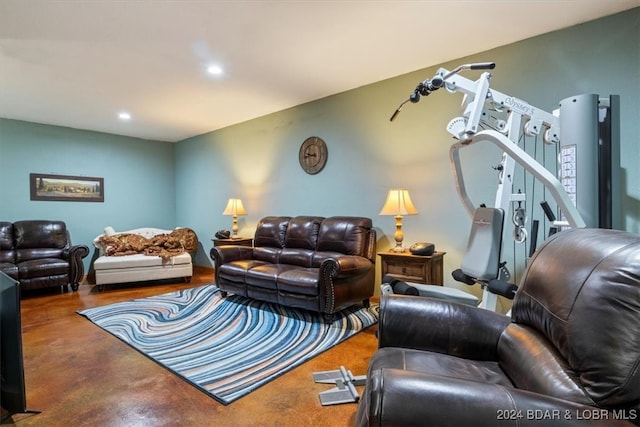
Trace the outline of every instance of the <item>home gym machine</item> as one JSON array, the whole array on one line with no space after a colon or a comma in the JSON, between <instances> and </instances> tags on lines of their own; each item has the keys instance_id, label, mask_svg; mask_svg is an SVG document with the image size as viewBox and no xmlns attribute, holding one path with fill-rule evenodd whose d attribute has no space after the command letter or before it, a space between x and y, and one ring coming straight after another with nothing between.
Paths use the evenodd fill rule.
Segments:
<instances>
[{"instance_id":1,"label":"home gym machine","mask_svg":"<svg viewBox=\"0 0 640 427\"><path fill-rule=\"evenodd\" d=\"M475 82L460 75L461 70L493 70L496 63L488 62L462 65L450 71L441 67L432 78L419 83L408 99L401 103L391 117L392 122L407 102L415 103L443 87L451 93L461 92L464 96L462 103L463 113L449 122L445 130L457 141L450 146L449 157L457 193L472 220L472 231L483 228L483 220L476 218L478 209L487 205L474 203L467 192L460 157L461 149L489 141L503 152L499 164L493 167L499 177L492 211L484 214L495 218L495 212L502 212L505 218L511 213L513 241L521 244L530 239L529 257L534 253L537 244L539 220L533 221L530 234L526 228L527 216L526 206L540 203L549 224L549 234L568 228L596 227L603 228L619 228L621 219L619 194L620 166L619 137L619 98L616 94L604 99L592 94L574 96L562 100L558 109L549 113L522 100L490 88L491 73L485 71ZM515 286L505 286L512 276L503 260L491 267L483 258L477 266L472 255L481 253L477 240L470 238L461 269L454 272L454 278L468 284L479 283L483 289L481 307L496 311L497 293L512 299ZM535 154L539 151L534 144L533 155L526 151L526 138L534 137L536 145L540 135L545 145L556 145L556 160L549 170ZM543 185L545 194L529 195L523 190L529 176ZM510 223L504 219L501 231L488 238L482 231L483 241L499 240L499 246L503 247L502 236L507 236ZM516 164L527 175L520 183L516 182ZM485 276L479 277L467 274L465 270L481 270ZM555 208L546 199L550 195ZM514 255L514 268L518 268Z\"/></svg>"}]
</instances>

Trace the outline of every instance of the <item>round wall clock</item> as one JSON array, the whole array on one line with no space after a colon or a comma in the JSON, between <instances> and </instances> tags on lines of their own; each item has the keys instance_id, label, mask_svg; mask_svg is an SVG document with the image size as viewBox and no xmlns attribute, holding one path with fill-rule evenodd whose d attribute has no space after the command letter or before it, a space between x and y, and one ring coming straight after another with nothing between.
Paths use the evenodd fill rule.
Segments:
<instances>
[{"instance_id":1,"label":"round wall clock","mask_svg":"<svg viewBox=\"0 0 640 427\"><path fill-rule=\"evenodd\" d=\"M324 141L318 137L308 137L302 144L299 151L299 161L302 168L307 174L317 174L323 169L327 161L328 155L327 147Z\"/></svg>"}]
</instances>

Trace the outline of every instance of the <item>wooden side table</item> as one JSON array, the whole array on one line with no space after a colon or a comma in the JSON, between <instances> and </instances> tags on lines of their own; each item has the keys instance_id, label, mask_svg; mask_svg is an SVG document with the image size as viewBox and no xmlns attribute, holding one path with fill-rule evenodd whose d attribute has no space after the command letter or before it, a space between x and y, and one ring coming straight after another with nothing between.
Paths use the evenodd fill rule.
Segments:
<instances>
[{"instance_id":1,"label":"wooden side table","mask_svg":"<svg viewBox=\"0 0 640 427\"><path fill-rule=\"evenodd\" d=\"M212 238L213 246L231 245L244 246L253 246L253 238L248 238L222 239Z\"/></svg>"},{"instance_id":2,"label":"wooden side table","mask_svg":"<svg viewBox=\"0 0 640 427\"><path fill-rule=\"evenodd\" d=\"M435 252L430 256L422 256L414 255L409 252L378 252L381 259L381 278L387 274L391 274L401 280L424 284L443 285L443 258L446 252Z\"/></svg>"}]
</instances>

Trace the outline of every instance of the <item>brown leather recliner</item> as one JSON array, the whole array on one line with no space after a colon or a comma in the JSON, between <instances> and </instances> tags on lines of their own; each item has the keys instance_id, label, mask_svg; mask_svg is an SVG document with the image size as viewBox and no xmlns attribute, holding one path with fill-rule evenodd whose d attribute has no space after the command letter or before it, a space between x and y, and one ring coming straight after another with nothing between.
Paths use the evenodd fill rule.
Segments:
<instances>
[{"instance_id":1,"label":"brown leather recliner","mask_svg":"<svg viewBox=\"0 0 640 427\"><path fill-rule=\"evenodd\" d=\"M336 312L356 304L369 304L369 298L374 294L376 233L369 218L340 216L326 218L314 216L269 216L260 220L255 233L254 247L238 246L228 246L212 247L210 254L215 263L215 281L225 296L228 292L260 300L323 313L329 321Z\"/></svg>"},{"instance_id":2,"label":"brown leather recliner","mask_svg":"<svg viewBox=\"0 0 640 427\"><path fill-rule=\"evenodd\" d=\"M370 362L364 394L358 407L357 425L503 426L578 425L631 425L640 423L640 236L620 231L597 229L578 229L560 233L547 240L534 255L526 270L513 303L511 317L469 306L426 298L392 295L382 297L379 327L379 348Z\"/></svg>"},{"instance_id":3,"label":"brown leather recliner","mask_svg":"<svg viewBox=\"0 0 640 427\"><path fill-rule=\"evenodd\" d=\"M70 235L65 223L61 221L35 220L26 220L14 222L0 222L0 270L19 281L21 289L25 290L54 287L67 287L71 284L73 291L78 290L79 282L83 279L84 269L82 259L88 255L90 249L85 245L72 245Z\"/></svg>"}]
</instances>

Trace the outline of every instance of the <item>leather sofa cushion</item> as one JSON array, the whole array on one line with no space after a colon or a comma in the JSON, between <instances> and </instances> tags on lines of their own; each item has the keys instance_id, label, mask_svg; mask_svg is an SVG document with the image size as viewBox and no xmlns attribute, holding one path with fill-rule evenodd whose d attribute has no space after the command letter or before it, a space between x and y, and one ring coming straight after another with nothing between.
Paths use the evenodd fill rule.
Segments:
<instances>
[{"instance_id":1,"label":"leather sofa cushion","mask_svg":"<svg viewBox=\"0 0 640 427\"><path fill-rule=\"evenodd\" d=\"M253 267L247 270L245 274L245 283L249 286L254 286L267 289L278 289L278 278L285 272L292 270L298 269L301 267L287 264L264 264Z\"/></svg>"},{"instance_id":2,"label":"leather sofa cushion","mask_svg":"<svg viewBox=\"0 0 640 427\"><path fill-rule=\"evenodd\" d=\"M318 281L319 273L317 268L298 268L282 272L278 277L278 288L280 291L297 294L316 296L319 294L318 285Z\"/></svg>"},{"instance_id":3,"label":"leather sofa cushion","mask_svg":"<svg viewBox=\"0 0 640 427\"><path fill-rule=\"evenodd\" d=\"M19 273L17 265L10 263L0 262L0 270L9 276L15 279L19 279Z\"/></svg>"},{"instance_id":4,"label":"leather sofa cushion","mask_svg":"<svg viewBox=\"0 0 640 427\"><path fill-rule=\"evenodd\" d=\"M288 224L284 246L288 248L295 248L315 250L317 244L318 234L323 217L307 216L299 216L291 219Z\"/></svg>"},{"instance_id":5,"label":"leather sofa cushion","mask_svg":"<svg viewBox=\"0 0 640 427\"><path fill-rule=\"evenodd\" d=\"M14 263L15 254L13 246L13 227L12 223L8 222L0 222L0 263L6 262L7 263Z\"/></svg>"},{"instance_id":6,"label":"leather sofa cushion","mask_svg":"<svg viewBox=\"0 0 640 427\"><path fill-rule=\"evenodd\" d=\"M15 261L15 251L11 249L9 250L0 250L0 263L9 263L13 264Z\"/></svg>"},{"instance_id":7,"label":"leather sofa cushion","mask_svg":"<svg viewBox=\"0 0 640 427\"><path fill-rule=\"evenodd\" d=\"M331 217L325 219L322 223L319 232L316 251L324 251L339 252L344 254L362 256L366 256L367 252L368 230L372 227L372 223L371 219L362 217L358 219L351 217L347 218L343 217Z\"/></svg>"},{"instance_id":8,"label":"leather sofa cushion","mask_svg":"<svg viewBox=\"0 0 640 427\"><path fill-rule=\"evenodd\" d=\"M296 265L303 267L312 267L313 263L314 251L307 249L292 249L286 248L281 251L279 259L279 263Z\"/></svg>"},{"instance_id":9,"label":"leather sofa cushion","mask_svg":"<svg viewBox=\"0 0 640 427\"><path fill-rule=\"evenodd\" d=\"M370 362L368 370L370 373L383 368L391 368L440 376L480 382L487 384L495 384L510 387L514 386L502 370L497 362L491 361L483 361L459 358L451 355L397 347L385 347L377 350Z\"/></svg>"},{"instance_id":10,"label":"leather sofa cushion","mask_svg":"<svg viewBox=\"0 0 640 427\"><path fill-rule=\"evenodd\" d=\"M43 248L50 248L63 249L67 243L67 234L65 222L60 221L43 221L32 220L28 221L20 221L13 223L16 249Z\"/></svg>"},{"instance_id":11,"label":"leather sofa cushion","mask_svg":"<svg viewBox=\"0 0 640 427\"><path fill-rule=\"evenodd\" d=\"M40 258L42 259L29 260L19 263L18 265L19 276L21 280L26 279L45 276L62 276L66 277L68 275L69 267L69 263L61 259L51 258Z\"/></svg>"},{"instance_id":12,"label":"leather sofa cushion","mask_svg":"<svg viewBox=\"0 0 640 427\"><path fill-rule=\"evenodd\" d=\"M261 219L257 226L256 232L254 236L254 247L269 247L282 248L284 245L286 231L291 217L285 216L269 216Z\"/></svg>"},{"instance_id":13,"label":"leather sofa cushion","mask_svg":"<svg viewBox=\"0 0 640 427\"><path fill-rule=\"evenodd\" d=\"M16 263L20 263L27 260L47 258L63 258L62 253L67 244L67 234L65 222L57 221L33 220L35 221L18 221L13 224L16 255Z\"/></svg>"},{"instance_id":14,"label":"leather sofa cushion","mask_svg":"<svg viewBox=\"0 0 640 427\"><path fill-rule=\"evenodd\" d=\"M549 343L546 338L534 330L528 327L512 323L505 330L499 339L498 350L498 357L500 365L517 388L589 405L594 405L593 401L587 396L580 385L577 376L571 375L572 371L565 361Z\"/></svg>"},{"instance_id":15,"label":"leather sofa cushion","mask_svg":"<svg viewBox=\"0 0 640 427\"><path fill-rule=\"evenodd\" d=\"M222 265L216 267L216 273L220 278L236 282L240 281L244 282L245 278L245 273L250 269L256 266L267 264L266 262L258 260L241 260L229 262Z\"/></svg>"},{"instance_id":16,"label":"leather sofa cushion","mask_svg":"<svg viewBox=\"0 0 640 427\"><path fill-rule=\"evenodd\" d=\"M254 247L253 252L253 259L265 262L272 263L278 263L281 250L280 248L268 247Z\"/></svg>"},{"instance_id":17,"label":"leather sofa cushion","mask_svg":"<svg viewBox=\"0 0 640 427\"><path fill-rule=\"evenodd\" d=\"M18 249L16 252L16 262L19 263L31 260L49 258L63 258L63 249L49 248L45 247L41 248Z\"/></svg>"}]
</instances>

